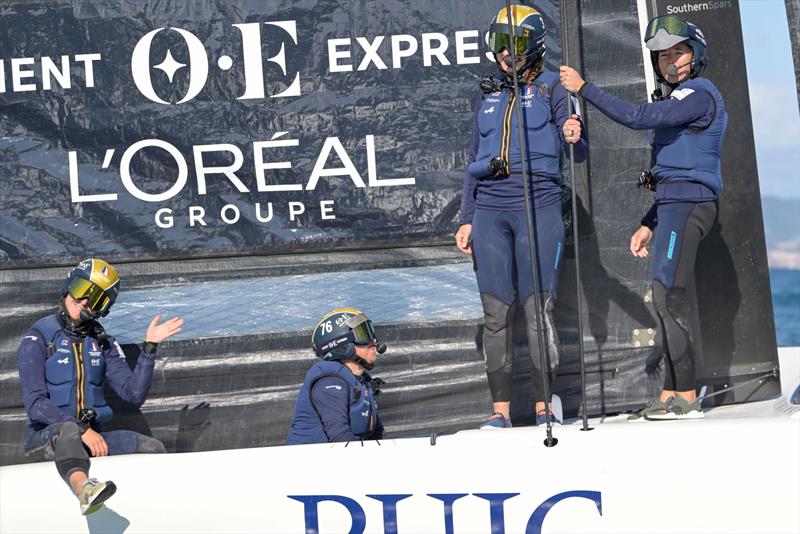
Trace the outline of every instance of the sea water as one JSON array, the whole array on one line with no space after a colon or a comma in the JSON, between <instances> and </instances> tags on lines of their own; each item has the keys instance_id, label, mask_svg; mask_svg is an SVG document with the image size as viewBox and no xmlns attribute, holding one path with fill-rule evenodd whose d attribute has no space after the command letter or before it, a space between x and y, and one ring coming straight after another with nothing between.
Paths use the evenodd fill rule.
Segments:
<instances>
[{"instance_id":1,"label":"sea water","mask_svg":"<svg viewBox=\"0 0 800 534\"><path fill-rule=\"evenodd\" d=\"M800 270L778 269L769 269L777 340L779 346L800 346Z\"/></svg>"}]
</instances>

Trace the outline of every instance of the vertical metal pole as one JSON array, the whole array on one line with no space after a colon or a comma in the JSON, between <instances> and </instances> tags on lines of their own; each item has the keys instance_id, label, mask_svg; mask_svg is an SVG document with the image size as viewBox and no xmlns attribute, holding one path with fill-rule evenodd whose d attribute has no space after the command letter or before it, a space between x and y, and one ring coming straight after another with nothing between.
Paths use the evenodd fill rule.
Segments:
<instances>
[{"instance_id":1,"label":"vertical metal pole","mask_svg":"<svg viewBox=\"0 0 800 534\"><path fill-rule=\"evenodd\" d=\"M522 127L522 118L518 90L518 77L516 55L514 44L515 27L512 18L510 0L506 0L507 20L511 37L511 45L510 50L512 63L513 87L517 125L518 140L522 169L524 194L530 257L533 283L535 310L537 324L540 361L545 400L546 432L547 436L543 443L548 447L556 446L558 440L552 436L552 424L550 412L551 397L549 379L549 359L546 354L546 346L543 339L545 326L541 317L540 287L538 275L538 260L535 234L533 228L534 208L530 198L529 177L527 170L527 158ZM532 342L529 338L528 343L530 349Z\"/></svg>"},{"instance_id":2,"label":"vertical metal pole","mask_svg":"<svg viewBox=\"0 0 800 534\"><path fill-rule=\"evenodd\" d=\"M578 340L581 381L581 396L583 419L582 431L593 430L588 425L586 382L585 357L583 343L583 335L584 331L583 324L582 295L580 260L578 237L578 218L574 148L574 144L570 143L569 148L571 192L572 220L572 228L576 275L577 306L578 322ZM562 64L571 65L568 29L568 17L565 9L561 9L562 29L561 41L562 45ZM568 92L567 96L568 106L568 117L573 115L572 94Z\"/></svg>"}]
</instances>

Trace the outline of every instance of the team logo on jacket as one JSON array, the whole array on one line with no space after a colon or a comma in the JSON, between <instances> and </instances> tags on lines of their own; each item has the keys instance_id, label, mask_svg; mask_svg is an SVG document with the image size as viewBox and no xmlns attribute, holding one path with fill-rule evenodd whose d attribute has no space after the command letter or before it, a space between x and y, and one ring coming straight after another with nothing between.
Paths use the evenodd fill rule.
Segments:
<instances>
[{"instance_id":1,"label":"team logo on jacket","mask_svg":"<svg viewBox=\"0 0 800 534\"><path fill-rule=\"evenodd\" d=\"M101 365L101 361L100 358L92 358L91 361L91 366L99 366Z\"/></svg>"},{"instance_id":2,"label":"team logo on jacket","mask_svg":"<svg viewBox=\"0 0 800 534\"><path fill-rule=\"evenodd\" d=\"M69 359L70 358L66 357L65 358L57 360L57 363L66 365L69 363Z\"/></svg>"},{"instance_id":3,"label":"team logo on jacket","mask_svg":"<svg viewBox=\"0 0 800 534\"><path fill-rule=\"evenodd\" d=\"M492 106L490 107L483 112L486 114L493 113L495 110L495 106Z\"/></svg>"},{"instance_id":4,"label":"team logo on jacket","mask_svg":"<svg viewBox=\"0 0 800 534\"><path fill-rule=\"evenodd\" d=\"M67 339L63 339L61 342L61 345L64 346L69 346L69 343Z\"/></svg>"}]
</instances>

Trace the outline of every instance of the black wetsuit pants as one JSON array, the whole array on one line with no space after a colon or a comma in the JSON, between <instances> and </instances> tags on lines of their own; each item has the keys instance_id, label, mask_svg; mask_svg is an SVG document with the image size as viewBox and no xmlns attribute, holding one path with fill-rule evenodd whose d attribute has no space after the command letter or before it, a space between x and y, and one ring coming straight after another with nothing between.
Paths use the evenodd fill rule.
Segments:
<instances>
[{"instance_id":1,"label":"black wetsuit pants","mask_svg":"<svg viewBox=\"0 0 800 534\"><path fill-rule=\"evenodd\" d=\"M512 335L513 316L515 311L514 301L519 300L525 313L528 341L532 365L531 376L536 402L545 400L542 372L543 363L552 375L556 371L559 355L558 337L553 318L553 314L559 270L563 254L564 228L560 203L537 207L534 211L533 226L536 242L536 261L539 286L539 316L537 320L526 215L525 210L497 211L478 208L473 219L472 244L476 276L484 312L483 348L489 385L493 403L511 401L514 346ZM539 353L539 337L543 337L546 353Z\"/></svg>"},{"instance_id":2,"label":"black wetsuit pants","mask_svg":"<svg viewBox=\"0 0 800 534\"><path fill-rule=\"evenodd\" d=\"M35 460L55 460L56 468L63 479L69 484L69 476L78 470L88 474L90 465L89 452L81 440L81 432L77 423L71 422L61 422L49 425L43 429L31 432L26 443L26 455ZM164 445L157 439L132 431L124 430L115 430L100 433L106 442L109 455L140 453L162 453L166 452Z\"/></svg>"},{"instance_id":3,"label":"black wetsuit pants","mask_svg":"<svg viewBox=\"0 0 800 534\"><path fill-rule=\"evenodd\" d=\"M698 247L701 241L708 233L716 220L717 212L717 202L681 202L662 204L657 207L658 225L656 229L652 271L653 285L653 299L663 336L663 352L665 364L665 378L664 391L689 391L695 389L695 370L696 336L699 331L699 326L690 311L687 289L693 276Z\"/></svg>"}]
</instances>

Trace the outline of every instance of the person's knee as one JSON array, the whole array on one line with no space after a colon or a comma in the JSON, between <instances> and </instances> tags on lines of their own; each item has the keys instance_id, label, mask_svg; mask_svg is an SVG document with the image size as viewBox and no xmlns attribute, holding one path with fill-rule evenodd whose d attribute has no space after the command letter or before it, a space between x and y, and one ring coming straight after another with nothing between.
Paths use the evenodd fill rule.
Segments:
<instances>
[{"instance_id":1,"label":"person's knee","mask_svg":"<svg viewBox=\"0 0 800 534\"><path fill-rule=\"evenodd\" d=\"M137 453L167 453L166 449L163 443L159 440L149 436L143 435L139 435L138 438L136 450Z\"/></svg>"},{"instance_id":2,"label":"person's knee","mask_svg":"<svg viewBox=\"0 0 800 534\"><path fill-rule=\"evenodd\" d=\"M50 440L54 443L60 440L80 439L82 433L80 428L77 423L69 421L66 422L56 423L53 427Z\"/></svg>"},{"instance_id":3,"label":"person's knee","mask_svg":"<svg viewBox=\"0 0 800 534\"><path fill-rule=\"evenodd\" d=\"M512 305L507 304L493 296L485 293L481 293L481 298L484 310L484 328L482 341L487 373L491 374L500 370L510 373L512 359L509 348L510 325L512 313Z\"/></svg>"},{"instance_id":4,"label":"person's knee","mask_svg":"<svg viewBox=\"0 0 800 534\"><path fill-rule=\"evenodd\" d=\"M668 313L666 303L667 288L658 280L654 280L652 283L652 290L653 304L657 312L661 317L665 317Z\"/></svg>"},{"instance_id":5,"label":"person's knee","mask_svg":"<svg viewBox=\"0 0 800 534\"><path fill-rule=\"evenodd\" d=\"M680 323L686 322L688 314L688 302L686 296L686 292L684 288L671 288L666 292L665 301L665 306L668 312Z\"/></svg>"},{"instance_id":6,"label":"person's knee","mask_svg":"<svg viewBox=\"0 0 800 534\"><path fill-rule=\"evenodd\" d=\"M532 362L535 368L541 368L541 361L534 354L538 349L540 333L544 331L544 343L549 362L550 368L554 369L559 365L560 343L554 317L555 298L548 292L541 292L538 304L534 295L530 295L525 301L523 305L525 311L528 334L528 343L534 345L531 353L533 358Z\"/></svg>"},{"instance_id":7,"label":"person's knee","mask_svg":"<svg viewBox=\"0 0 800 534\"><path fill-rule=\"evenodd\" d=\"M656 309L660 316L671 320L675 322L682 328L688 330L689 326L689 308L686 293L686 289L681 287L671 287L668 289L659 281L653 281L653 302Z\"/></svg>"},{"instance_id":8,"label":"person's knee","mask_svg":"<svg viewBox=\"0 0 800 534\"><path fill-rule=\"evenodd\" d=\"M485 323L484 328L492 333L500 331L509 326L509 318L511 305L506 303L499 299L487 293L481 293L480 297L483 305Z\"/></svg>"},{"instance_id":9,"label":"person's knee","mask_svg":"<svg viewBox=\"0 0 800 534\"><path fill-rule=\"evenodd\" d=\"M554 312L555 298L547 291L539 293L539 301L537 304L535 295L533 293L524 300L523 307L525 312L527 325L529 329L538 331L540 327L554 327L553 312Z\"/></svg>"}]
</instances>

